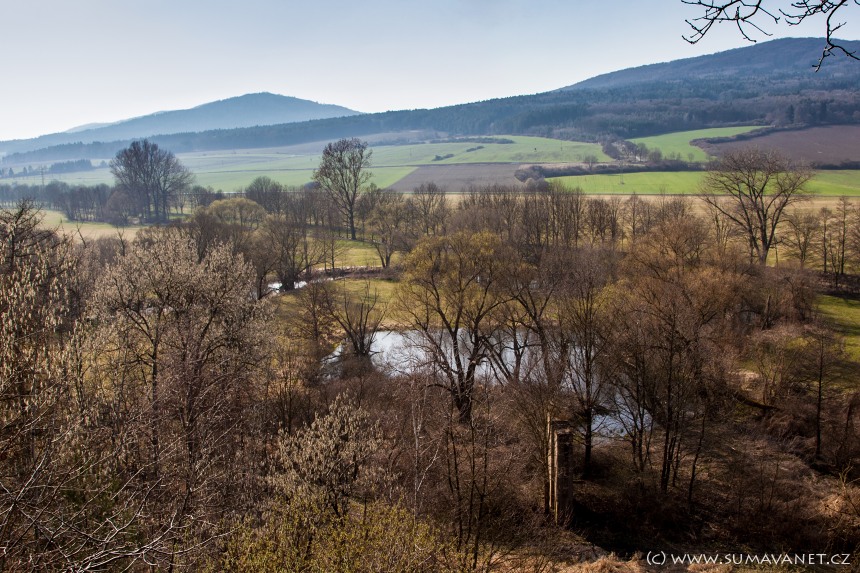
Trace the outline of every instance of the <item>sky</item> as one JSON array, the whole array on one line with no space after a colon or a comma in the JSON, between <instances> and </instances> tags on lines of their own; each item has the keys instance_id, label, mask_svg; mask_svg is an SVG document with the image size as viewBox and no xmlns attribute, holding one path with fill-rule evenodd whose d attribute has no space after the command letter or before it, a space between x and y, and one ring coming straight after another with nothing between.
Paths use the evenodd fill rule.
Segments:
<instances>
[{"instance_id":1,"label":"sky","mask_svg":"<svg viewBox=\"0 0 860 573\"><path fill-rule=\"evenodd\" d=\"M33 137L98 122L111 122L165 110L182 109L225 98L264 91L348 107L363 112L426 108L553 90L610 71L700 55L749 45L728 23L716 28L698 44L692 46L681 37L691 31L684 19L699 17L700 11L677 0L281 0L75 0L0 0L0 59L3 79L0 85L0 140ZM820 22L794 27L768 26L774 37L823 36ZM859 39L860 22L841 30L842 39Z\"/></svg>"}]
</instances>

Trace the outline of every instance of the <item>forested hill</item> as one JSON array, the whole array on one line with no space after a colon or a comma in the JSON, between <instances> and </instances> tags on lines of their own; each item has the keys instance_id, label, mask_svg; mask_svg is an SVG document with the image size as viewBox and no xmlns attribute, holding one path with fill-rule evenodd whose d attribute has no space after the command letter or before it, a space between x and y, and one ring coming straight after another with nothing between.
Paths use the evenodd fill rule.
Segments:
<instances>
[{"instance_id":1,"label":"forested hill","mask_svg":"<svg viewBox=\"0 0 860 573\"><path fill-rule=\"evenodd\" d=\"M19 152L72 143L91 143L97 141L114 141L168 134L201 132L213 130L273 125L355 115L360 112L336 105L321 104L311 101L269 93L255 93L212 102L188 109L159 112L89 129L78 129L63 133L50 134L35 139L6 142L0 142L0 151Z\"/></svg>"},{"instance_id":2,"label":"forested hill","mask_svg":"<svg viewBox=\"0 0 860 573\"><path fill-rule=\"evenodd\" d=\"M826 89L833 87L858 87L856 81L860 73L857 69L857 62L843 56L828 57L818 71L814 70L821 57L824 40L820 38L791 38L759 43L710 55L683 59L631 68L605 74L562 88L558 91L594 90L617 89L652 83L683 83L725 81L742 85L767 79L766 91L773 92L785 90L790 85L807 85L812 89L818 84ZM860 41L839 41L850 51L860 52Z\"/></svg>"},{"instance_id":3,"label":"forested hill","mask_svg":"<svg viewBox=\"0 0 860 573\"><path fill-rule=\"evenodd\" d=\"M554 92L498 99L429 110L396 111L268 126L155 136L150 139L175 152L279 146L410 130L427 130L454 135L524 134L588 141L629 138L700 128L744 124L803 126L860 122L860 63L838 55L828 58L818 73L812 68L824 45L824 39L783 39L710 55L614 72ZM110 157L130 142L130 138L98 144L76 143L8 157L6 163ZM845 42L850 49L860 49L860 42Z\"/></svg>"}]
</instances>

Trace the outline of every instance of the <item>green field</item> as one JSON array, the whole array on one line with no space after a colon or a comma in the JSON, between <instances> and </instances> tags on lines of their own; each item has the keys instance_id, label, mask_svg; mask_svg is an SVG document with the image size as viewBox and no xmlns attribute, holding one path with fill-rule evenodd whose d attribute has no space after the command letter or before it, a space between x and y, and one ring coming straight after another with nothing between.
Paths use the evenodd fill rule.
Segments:
<instances>
[{"instance_id":1,"label":"green field","mask_svg":"<svg viewBox=\"0 0 860 573\"><path fill-rule=\"evenodd\" d=\"M845 196L853 197L860 196L860 171L856 170L841 170L839 171L827 170L818 171L808 186L809 190L820 196L834 197Z\"/></svg>"},{"instance_id":2,"label":"green field","mask_svg":"<svg viewBox=\"0 0 860 573\"><path fill-rule=\"evenodd\" d=\"M704 172L645 172L641 173L626 173L622 175L595 175L559 177L550 180L560 181L569 188L580 188L587 194L620 194L657 195L662 194L677 195L698 193ZM808 186L815 196L826 197L836 197L843 196L856 197L860 196L860 171L853 170L839 171L818 171Z\"/></svg>"},{"instance_id":3,"label":"green field","mask_svg":"<svg viewBox=\"0 0 860 573\"><path fill-rule=\"evenodd\" d=\"M635 194L645 195L672 194L696 194L702 176L702 172L651 172L647 173L626 173L622 175L594 175L559 177L550 180L560 181L570 188L580 187L584 192L591 194ZM265 175L286 185L299 186L311 180L313 169L275 169L262 167L258 170L220 169L214 157L208 162L197 160L197 166L194 170L199 184L230 192L243 188L255 177ZM860 196L860 171L854 170L834 171L819 171L807 187L819 197ZM372 169L374 175L373 182L380 187L389 186L412 172L416 168L408 166L395 167L376 167ZM83 184L92 185L100 183L112 184L113 180L108 170L104 169L80 174L71 174L58 178L73 184ZM39 186L41 179L31 177L20 181Z\"/></svg>"},{"instance_id":4,"label":"green field","mask_svg":"<svg viewBox=\"0 0 860 573\"><path fill-rule=\"evenodd\" d=\"M45 174L45 182L56 181L60 181L75 185L80 185L93 186L101 184L113 185L114 179L108 168L99 168L91 171L62 174ZM7 178L0 181L3 184L13 183L18 184L23 184L31 186L40 186L42 183L42 177L38 172L34 174L23 176L19 174L12 178Z\"/></svg>"},{"instance_id":5,"label":"green field","mask_svg":"<svg viewBox=\"0 0 860 573\"><path fill-rule=\"evenodd\" d=\"M372 147L372 182L383 188L394 184L422 165L447 165L477 163L578 163L591 154L600 161L610 161L597 144L564 141L536 137L502 136L515 142L511 144L465 142L435 143ZM178 154L179 159L195 173L198 184L227 192L242 190L256 177L265 176L289 186L298 186L309 182L320 160L319 154L294 154L290 148L276 148ZM697 193L702 172L663 172L659 173L628 173L621 175L593 175L553 178L572 188L579 187L589 194L635 194L645 195ZM633 140L661 150L665 154L678 152L685 160L690 152L698 160L705 159L704 151L688 144L692 138L727 136L751 130L753 126L681 132ZM860 196L860 171L820 171L808 186L819 197ZM113 178L106 167L91 171L51 177L72 184L96 185L100 183L113 184ZM41 174L16 179L31 185L41 185ZM448 155L453 157L435 160Z\"/></svg>"},{"instance_id":6,"label":"green field","mask_svg":"<svg viewBox=\"0 0 860 573\"><path fill-rule=\"evenodd\" d=\"M572 163L583 162L586 156L593 155L600 161L611 161L598 144L567 141L535 137L513 136L498 136L515 142L510 144L463 142L376 147L373 151L373 164L379 166L421 165L480 163ZM436 160L436 156L443 157L450 154L454 157Z\"/></svg>"},{"instance_id":7,"label":"green field","mask_svg":"<svg viewBox=\"0 0 860 573\"><path fill-rule=\"evenodd\" d=\"M385 146L372 147L372 182L381 187L392 185L422 165L477 163L581 162L587 155L593 155L600 161L610 161L597 144L564 141L534 137L504 136L516 143L510 144L463 142ZM301 185L311 180L313 171L319 164L320 155L287 155L274 150L248 150L235 152L182 154L177 157L195 173L200 184L230 192L244 187L256 177L264 175L287 185ZM435 160L448 155L453 157Z\"/></svg>"},{"instance_id":8,"label":"green field","mask_svg":"<svg viewBox=\"0 0 860 573\"><path fill-rule=\"evenodd\" d=\"M698 186L703 176L703 172L644 172L642 173L629 173L614 175L601 175L571 176L554 178L550 181L559 181L569 188L580 188L584 193L607 195L617 194L624 195L658 195L662 194L677 195L698 193Z\"/></svg>"},{"instance_id":9,"label":"green field","mask_svg":"<svg viewBox=\"0 0 860 573\"><path fill-rule=\"evenodd\" d=\"M816 298L817 308L842 336L844 343L844 347L847 358L855 362L860 362L860 301L847 298L825 295L820 295Z\"/></svg>"},{"instance_id":10,"label":"green field","mask_svg":"<svg viewBox=\"0 0 860 573\"><path fill-rule=\"evenodd\" d=\"M742 133L746 133L762 126L740 126L738 127L716 128L670 133L656 136L632 139L633 143L643 143L650 149L658 149L666 156L677 153L683 161L705 161L709 158L701 148L691 145L690 140L719 137L730 137Z\"/></svg>"},{"instance_id":11,"label":"green field","mask_svg":"<svg viewBox=\"0 0 860 573\"><path fill-rule=\"evenodd\" d=\"M313 176L313 169L300 170L280 169L261 169L250 171L217 171L195 170L196 180L198 184L227 192L243 190L255 177L266 176L287 186L301 186L311 181ZM413 171L415 167L385 167L385 168L371 168L373 176L371 182L378 186L383 188L393 184Z\"/></svg>"},{"instance_id":12,"label":"green field","mask_svg":"<svg viewBox=\"0 0 860 573\"><path fill-rule=\"evenodd\" d=\"M435 143L372 147L372 182L381 187L392 185L413 171L417 166L474 163L559 163L582 162L589 154L601 161L610 161L597 144L565 141L536 137L502 136L515 142L511 144L464 142ZM237 191L245 187L256 177L265 175L288 186L299 186L311 181L313 172L320 162L320 154L294 154L288 149L275 148L177 154L180 161L194 173L198 184L227 192ZM92 171L57 175L49 178L73 184L94 185L103 183L112 185L113 179L108 168L100 168ZM32 185L40 185L42 181L40 173L25 177L17 177L16 181Z\"/></svg>"}]
</instances>

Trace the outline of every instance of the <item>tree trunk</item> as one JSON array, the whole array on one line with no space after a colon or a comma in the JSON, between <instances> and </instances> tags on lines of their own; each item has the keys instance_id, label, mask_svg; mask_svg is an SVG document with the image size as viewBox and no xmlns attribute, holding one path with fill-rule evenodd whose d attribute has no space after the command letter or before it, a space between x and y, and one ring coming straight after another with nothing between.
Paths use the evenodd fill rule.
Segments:
<instances>
[{"instance_id":1,"label":"tree trunk","mask_svg":"<svg viewBox=\"0 0 860 573\"><path fill-rule=\"evenodd\" d=\"M591 472L591 464L593 444L593 408L587 407L585 413L585 423L584 446L583 471L583 479L589 479Z\"/></svg>"}]
</instances>

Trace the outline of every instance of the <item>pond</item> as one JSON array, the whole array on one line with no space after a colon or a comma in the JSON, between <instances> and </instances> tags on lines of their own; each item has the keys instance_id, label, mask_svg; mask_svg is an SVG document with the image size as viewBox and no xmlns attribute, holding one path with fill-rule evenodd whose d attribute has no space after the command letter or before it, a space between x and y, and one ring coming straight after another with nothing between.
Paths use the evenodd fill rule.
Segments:
<instances>
[{"instance_id":1,"label":"pond","mask_svg":"<svg viewBox=\"0 0 860 573\"><path fill-rule=\"evenodd\" d=\"M392 376L408 375L438 368L432 354L428 349L428 342L422 333L416 330L397 331L393 330L381 330L376 332L372 345L371 362L375 368ZM483 381L490 381L496 377L496 371L489 359L483 358L476 367L476 377ZM330 365L338 363L344 351L343 343L323 360ZM449 364L453 364L453 350L447 337L440 336L438 342L445 350ZM467 348L467 332L461 333L461 348ZM512 353L508 358L509 364L513 364ZM466 357L461 351L461 358L465 361ZM503 357L510 353L503 352Z\"/></svg>"},{"instance_id":2,"label":"pond","mask_svg":"<svg viewBox=\"0 0 860 573\"><path fill-rule=\"evenodd\" d=\"M393 377L438 371L439 367L428 348L428 342L423 333L416 330L381 330L376 333L372 345L371 362L376 369ZM615 406L619 401L613 390L605 386L600 390L606 395L605 406L598 409L602 412L594 418L595 437L599 439L614 438L624 435L631 420ZM516 360L510 333L496 337L495 344L502 349L495 363L488 358L482 358L476 369L476 380L480 383L499 384L505 381L503 369L512 369ZM536 346L532 345L532 350L521 357L520 372L530 373L538 379L542 379L542 361ZM331 376L337 375L344 348L343 344L323 360ZM443 335L438 340L446 352L448 364L453 364L453 353L450 342ZM526 332L517 335L517 345L528 344ZM461 348L466 347L467 333L463 332ZM573 385L573 381L568 379L566 384Z\"/></svg>"}]
</instances>

